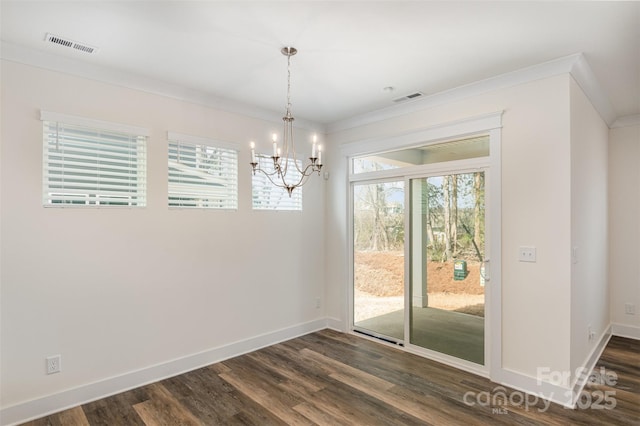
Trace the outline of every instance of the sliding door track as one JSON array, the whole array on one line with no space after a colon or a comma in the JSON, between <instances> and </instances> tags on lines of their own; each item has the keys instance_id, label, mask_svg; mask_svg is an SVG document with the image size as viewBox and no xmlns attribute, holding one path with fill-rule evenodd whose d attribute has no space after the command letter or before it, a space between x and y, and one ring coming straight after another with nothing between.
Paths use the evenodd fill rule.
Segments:
<instances>
[{"instance_id":1,"label":"sliding door track","mask_svg":"<svg viewBox=\"0 0 640 426\"><path fill-rule=\"evenodd\" d=\"M369 330L363 329L359 329L354 327L353 330L354 332L383 341L389 343L403 347L404 347L404 342L393 338L388 336L382 335Z\"/></svg>"}]
</instances>

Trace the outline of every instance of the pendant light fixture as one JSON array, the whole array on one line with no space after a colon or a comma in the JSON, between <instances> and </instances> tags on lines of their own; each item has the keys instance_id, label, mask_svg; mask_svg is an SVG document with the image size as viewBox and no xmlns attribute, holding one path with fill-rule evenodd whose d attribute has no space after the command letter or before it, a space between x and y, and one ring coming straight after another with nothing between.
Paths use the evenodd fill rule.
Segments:
<instances>
[{"instance_id":1,"label":"pendant light fixture","mask_svg":"<svg viewBox=\"0 0 640 426\"><path fill-rule=\"evenodd\" d=\"M283 141L279 145L277 133L272 135L273 152L270 157L273 163L273 168L268 170L261 167L255 152L255 143L251 141L251 165L254 175L258 172L263 173L273 185L286 189L290 197L294 189L305 184L310 176L316 171L319 176L322 165L322 147L317 144L317 136L313 135L311 154L306 165L298 164L296 155L293 131L293 124L294 118L291 111L291 57L297 53L297 49L293 47L283 47L280 52L287 57L287 100L285 114L283 118ZM298 173L291 173L294 168Z\"/></svg>"}]
</instances>

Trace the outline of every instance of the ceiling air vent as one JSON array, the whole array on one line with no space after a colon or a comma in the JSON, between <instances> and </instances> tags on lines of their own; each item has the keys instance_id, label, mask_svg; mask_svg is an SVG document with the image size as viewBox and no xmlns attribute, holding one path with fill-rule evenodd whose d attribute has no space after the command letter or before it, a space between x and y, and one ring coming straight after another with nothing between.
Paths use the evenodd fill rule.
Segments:
<instances>
[{"instance_id":1,"label":"ceiling air vent","mask_svg":"<svg viewBox=\"0 0 640 426\"><path fill-rule=\"evenodd\" d=\"M91 46L85 43L82 43L47 33L45 41L57 44L63 46L75 49L87 53L95 53L99 50L97 47Z\"/></svg>"},{"instance_id":2,"label":"ceiling air vent","mask_svg":"<svg viewBox=\"0 0 640 426\"><path fill-rule=\"evenodd\" d=\"M415 92L408 95L393 99L393 103L398 103L416 99L421 97L425 95L421 92Z\"/></svg>"}]
</instances>

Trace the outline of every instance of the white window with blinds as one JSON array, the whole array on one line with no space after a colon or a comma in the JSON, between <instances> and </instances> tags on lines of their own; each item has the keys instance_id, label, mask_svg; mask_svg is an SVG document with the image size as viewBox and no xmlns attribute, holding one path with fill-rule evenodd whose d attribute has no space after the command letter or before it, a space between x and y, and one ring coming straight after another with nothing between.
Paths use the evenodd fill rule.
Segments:
<instances>
[{"instance_id":1,"label":"white window with blinds","mask_svg":"<svg viewBox=\"0 0 640 426\"><path fill-rule=\"evenodd\" d=\"M149 133L147 129L56 113L41 111L41 118L43 125L43 206L48 207L144 207L146 203L146 141Z\"/></svg>"},{"instance_id":2,"label":"white window with blinds","mask_svg":"<svg viewBox=\"0 0 640 426\"><path fill-rule=\"evenodd\" d=\"M286 189L274 185L263 172L256 172L252 178L252 204L254 210L269 210L298 211L302 211L302 186L294 189L290 198ZM259 167L269 173L274 171L272 158L265 156L258 156ZM291 162L287 171L287 180L296 182L300 179L301 175ZM280 179L276 176L272 176L273 180ZM297 165L301 167L300 160ZM282 161L286 161L283 157Z\"/></svg>"},{"instance_id":3,"label":"white window with blinds","mask_svg":"<svg viewBox=\"0 0 640 426\"><path fill-rule=\"evenodd\" d=\"M236 145L193 136L169 132L168 137L169 142L168 165L168 206L175 208L196 208L237 210L238 200L238 151Z\"/></svg>"}]
</instances>

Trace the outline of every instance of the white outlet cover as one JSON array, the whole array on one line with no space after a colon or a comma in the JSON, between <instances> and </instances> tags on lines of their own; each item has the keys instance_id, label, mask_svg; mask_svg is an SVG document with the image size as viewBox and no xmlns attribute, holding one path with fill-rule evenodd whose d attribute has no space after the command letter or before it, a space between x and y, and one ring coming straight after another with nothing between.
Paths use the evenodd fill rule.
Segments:
<instances>
[{"instance_id":1,"label":"white outlet cover","mask_svg":"<svg viewBox=\"0 0 640 426\"><path fill-rule=\"evenodd\" d=\"M55 355L46 358L46 373L49 374L59 373L61 370L61 355Z\"/></svg>"},{"instance_id":2,"label":"white outlet cover","mask_svg":"<svg viewBox=\"0 0 640 426\"><path fill-rule=\"evenodd\" d=\"M536 262L536 248L532 246L520 246L518 249L518 260L521 262Z\"/></svg>"}]
</instances>

